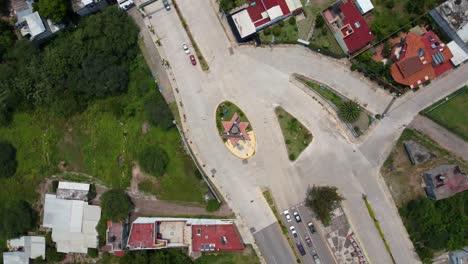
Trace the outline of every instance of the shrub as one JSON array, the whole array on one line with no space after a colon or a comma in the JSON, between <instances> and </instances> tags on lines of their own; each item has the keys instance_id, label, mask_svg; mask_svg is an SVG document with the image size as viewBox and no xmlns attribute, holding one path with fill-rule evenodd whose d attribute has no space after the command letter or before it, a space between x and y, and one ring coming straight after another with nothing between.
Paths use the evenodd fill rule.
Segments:
<instances>
[{"instance_id":1,"label":"shrub","mask_svg":"<svg viewBox=\"0 0 468 264\"><path fill-rule=\"evenodd\" d=\"M274 36L279 36L281 33L281 28L279 26L275 26L274 28L273 26L272 32Z\"/></svg>"},{"instance_id":2,"label":"shrub","mask_svg":"<svg viewBox=\"0 0 468 264\"><path fill-rule=\"evenodd\" d=\"M103 218L101 219L116 221L121 221L127 218L131 211L133 207L132 201L125 191L121 189L111 189L103 194L100 199L101 199L101 205Z\"/></svg>"},{"instance_id":3,"label":"shrub","mask_svg":"<svg viewBox=\"0 0 468 264\"><path fill-rule=\"evenodd\" d=\"M296 19L293 15L293 17L291 17L288 21L290 25L295 25L296 23Z\"/></svg>"},{"instance_id":4,"label":"shrub","mask_svg":"<svg viewBox=\"0 0 468 264\"><path fill-rule=\"evenodd\" d=\"M318 28L322 28L325 24L325 22L321 14L318 14L315 20L315 26Z\"/></svg>"},{"instance_id":5,"label":"shrub","mask_svg":"<svg viewBox=\"0 0 468 264\"><path fill-rule=\"evenodd\" d=\"M16 153L16 149L13 145L8 142L0 142L0 178L8 178L12 176L16 173L17 166Z\"/></svg>"},{"instance_id":6,"label":"shrub","mask_svg":"<svg viewBox=\"0 0 468 264\"><path fill-rule=\"evenodd\" d=\"M138 160L142 170L155 176L162 176L165 172L167 166L169 162L169 157L166 151L156 146L148 146L142 150L139 154Z\"/></svg>"},{"instance_id":7,"label":"shrub","mask_svg":"<svg viewBox=\"0 0 468 264\"><path fill-rule=\"evenodd\" d=\"M206 211L211 212L213 212L219 210L220 206L220 202L219 204L218 201L214 199L211 199L210 201L209 199L206 207Z\"/></svg>"},{"instance_id":8,"label":"shrub","mask_svg":"<svg viewBox=\"0 0 468 264\"><path fill-rule=\"evenodd\" d=\"M281 27L283 27L285 24L283 20L281 21L277 24Z\"/></svg>"},{"instance_id":9,"label":"shrub","mask_svg":"<svg viewBox=\"0 0 468 264\"><path fill-rule=\"evenodd\" d=\"M87 253L89 257L93 258L97 258L99 255L99 253L97 249L93 248L88 248L88 252Z\"/></svg>"},{"instance_id":10,"label":"shrub","mask_svg":"<svg viewBox=\"0 0 468 264\"><path fill-rule=\"evenodd\" d=\"M394 0L389 0L385 1L385 7L389 9L392 9L394 6L395 5Z\"/></svg>"},{"instance_id":11,"label":"shrub","mask_svg":"<svg viewBox=\"0 0 468 264\"><path fill-rule=\"evenodd\" d=\"M271 33L271 29L270 28L266 28L264 31L265 36L266 35L270 35Z\"/></svg>"},{"instance_id":12,"label":"shrub","mask_svg":"<svg viewBox=\"0 0 468 264\"><path fill-rule=\"evenodd\" d=\"M292 152L290 155L289 153L289 158L292 162L293 161L297 158L296 157Z\"/></svg>"},{"instance_id":13,"label":"shrub","mask_svg":"<svg viewBox=\"0 0 468 264\"><path fill-rule=\"evenodd\" d=\"M336 187L328 186L315 186L315 185L307 190L306 205L314 211L317 216L325 225L329 225L331 218L330 214L332 210L336 208L337 204L344 199L338 193Z\"/></svg>"},{"instance_id":14,"label":"shrub","mask_svg":"<svg viewBox=\"0 0 468 264\"><path fill-rule=\"evenodd\" d=\"M0 217L3 221L0 221L0 239L7 239L19 236L25 233L35 225L36 219L36 214L31 207L29 203L23 200L19 200L9 204L0 206Z\"/></svg>"},{"instance_id":15,"label":"shrub","mask_svg":"<svg viewBox=\"0 0 468 264\"><path fill-rule=\"evenodd\" d=\"M345 121L351 123L357 120L362 112L362 108L359 106L357 102L349 100L349 101L344 102L340 105L339 106L339 114L341 118Z\"/></svg>"},{"instance_id":16,"label":"shrub","mask_svg":"<svg viewBox=\"0 0 468 264\"><path fill-rule=\"evenodd\" d=\"M354 64L352 64L350 68L352 72L353 71L356 71L357 70L357 66Z\"/></svg>"},{"instance_id":17,"label":"shrub","mask_svg":"<svg viewBox=\"0 0 468 264\"><path fill-rule=\"evenodd\" d=\"M169 108L164 100L161 95L157 93L153 93L153 95L149 96L146 100L144 106L146 117L152 124L166 130L173 126L173 117L171 112Z\"/></svg>"}]
</instances>

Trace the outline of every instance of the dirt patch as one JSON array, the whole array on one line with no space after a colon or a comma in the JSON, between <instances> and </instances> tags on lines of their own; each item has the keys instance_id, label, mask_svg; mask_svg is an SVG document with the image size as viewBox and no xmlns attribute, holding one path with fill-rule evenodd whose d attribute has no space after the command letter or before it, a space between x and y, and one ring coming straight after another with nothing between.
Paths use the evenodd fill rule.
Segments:
<instances>
[{"instance_id":1,"label":"dirt patch","mask_svg":"<svg viewBox=\"0 0 468 264\"><path fill-rule=\"evenodd\" d=\"M148 122L144 122L142 125L142 134L144 135L150 130L150 126Z\"/></svg>"}]
</instances>

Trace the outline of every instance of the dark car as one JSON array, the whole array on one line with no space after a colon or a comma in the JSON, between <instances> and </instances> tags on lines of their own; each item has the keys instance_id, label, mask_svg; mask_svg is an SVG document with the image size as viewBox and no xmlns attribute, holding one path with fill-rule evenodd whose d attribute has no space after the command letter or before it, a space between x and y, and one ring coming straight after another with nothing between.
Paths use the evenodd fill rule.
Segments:
<instances>
[{"instance_id":1,"label":"dark car","mask_svg":"<svg viewBox=\"0 0 468 264\"><path fill-rule=\"evenodd\" d=\"M293 214L296 221L298 223L302 221L300 216L298 212L294 212Z\"/></svg>"},{"instance_id":2,"label":"dark car","mask_svg":"<svg viewBox=\"0 0 468 264\"><path fill-rule=\"evenodd\" d=\"M310 237L306 236L306 238L305 239L308 246L308 247L312 247L312 241Z\"/></svg>"},{"instance_id":3,"label":"dark car","mask_svg":"<svg viewBox=\"0 0 468 264\"><path fill-rule=\"evenodd\" d=\"M192 65L196 65L197 63L194 55L190 55L190 60L192 64Z\"/></svg>"},{"instance_id":4,"label":"dark car","mask_svg":"<svg viewBox=\"0 0 468 264\"><path fill-rule=\"evenodd\" d=\"M166 10L169 11L170 10L170 6L167 0L163 0L163 4Z\"/></svg>"},{"instance_id":5,"label":"dark car","mask_svg":"<svg viewBox=\"0 0 468 264\"><path fill-rule=\"evenodd\" d=\"M316 230L312 222L309 222L307 225L311 233L315 233Z\"/></svg>"},{"instance_id":6,"label":"dark car","mask_svg":"<svg viewBox=\"0 0 468 264\"><path fill-rule=\"evenodd\" d=\"M299 251L302 256L304 256L306 253L304 248L302 244L302 243L299 242L296 244Z\"/></svg>"}]
</instances>

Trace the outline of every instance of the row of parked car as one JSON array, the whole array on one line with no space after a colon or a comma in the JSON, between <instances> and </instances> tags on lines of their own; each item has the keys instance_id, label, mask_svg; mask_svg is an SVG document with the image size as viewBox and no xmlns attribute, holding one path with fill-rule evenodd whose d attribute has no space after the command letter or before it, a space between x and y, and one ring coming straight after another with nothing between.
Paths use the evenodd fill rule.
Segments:
<instances>
[{"instance_id":1,"label":"row of parked car","mask_svg":"<svg viewBox=\"0 0 468 264\"><path fill-rule=\"evenodd\" d=\"M119 8L125 11L128 10L134 6L135 6L135 4L133 0L118 0L117 3L118 1ZM169 4L168 0L162 0L164 6L167 11L171 10L170 4Z\"/></svg>"},{"instance_id":2,"label":"row of parked car","mask_svg":"<svg viewBox=\"0 0 468 264\"><path fill-rule=\"evenodd\" d=\"M306 252L301 242L300 241L296 243L298 250L302 256L306 255ZM311 234L315 233L316 231L314 224L311 222L307 222L307 226ZM313 257L316 264L321 264L321 262L315 250L312 250L311 253ZM293 211L293 216L296 222L298 223L302 222L302 220L298 212L296 210L294 213ZM292 222L292 218L288 210L286 210L283 212L288 223ZM289 228L293 237L297 238L298 236L296 229L294 225L293 225ZM305 240L309 248L313 246L310 236L305 236Z\"/></svg>"}]
</instances>

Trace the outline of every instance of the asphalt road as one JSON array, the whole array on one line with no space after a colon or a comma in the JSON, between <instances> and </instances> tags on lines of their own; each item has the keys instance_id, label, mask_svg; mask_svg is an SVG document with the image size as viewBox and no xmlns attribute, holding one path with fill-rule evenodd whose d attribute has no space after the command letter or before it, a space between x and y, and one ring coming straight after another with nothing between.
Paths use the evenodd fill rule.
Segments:
<instances>
[{"instance_id":1,"label":"asphalt road","mask_svg":"<svg viewBox=\"0 0 468 264\"><path fill-rule=\"evenodd\" d=\"M151 23L161 41L165 59L169 60L173 73L173 78L169 78L173 87L178 87L175 97L181 107L179 112L186 117L183 128L197 157L208 173L213 169L217 171L212 179L231 207L245 224L246 229L255 228L254 237L265 228L278 239L267 242L278 244L272 245L257 241L263 253L274 254L273 259L279 259L284 255L291 256L290 249L285 246L281 232L267 228L277 221L260 193L259 187L270 187L279 208L287 208L303 201L307 185L336 185L344 198L343 207L362 247L370 261L376 263L391 263L389 256L361 198L363 192L367 194L398 264L419 262L391 196L379 173L379 168L406 124L423 108L467 83L468 65L464 65L416 93L411 93L396 101L386 116L362 143L352 144L332 117L315 101L289 82L289 77L292 73L297 72L326 83L350 98L355 99L374 113L382 113L392 97L356 73L350 72L348 66L309 51L303 47L271 48L232 47L221 27L209 0L192 1L179 0L178 3L194 37L208 62L211 71L203 73L200 68L191 65L188 56L182 51L182 43L189 43L188 38L175 12L156 12L146 22ZM256 154L245 163L231 155L220 140L215 124L215 112L217 105L226 99L237 104L247 115L258 139ZM314 135L313 141L295 162L289 161L280 128L273 109L280 105L304 124ZM144 9L159 8L159 1ZM293 258L284 263L295 263Z\"/></svg>"},{"instance_id":2,"label":"asphalt road","mask_svg":"<svg viewBox=\"0 0 468 264\"><path fill-rule=\"evenodd\" d=\"M278 223L274 223L269 226L259 231L254 233L254 237L267 263L277 264L288 263L296 263L290 261L294 260L294 256L291 251L285 249L289 248L288 242L280 237L277 236L282 233L280 227Z\"/></svg>"}]
</instances>

